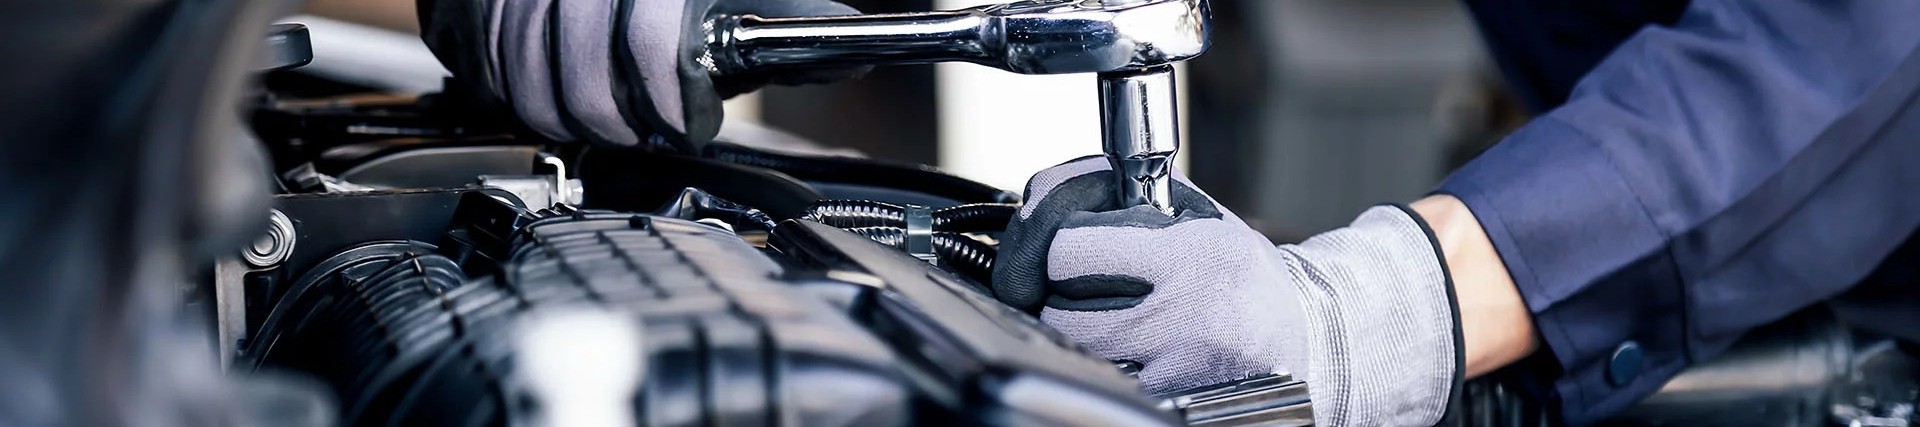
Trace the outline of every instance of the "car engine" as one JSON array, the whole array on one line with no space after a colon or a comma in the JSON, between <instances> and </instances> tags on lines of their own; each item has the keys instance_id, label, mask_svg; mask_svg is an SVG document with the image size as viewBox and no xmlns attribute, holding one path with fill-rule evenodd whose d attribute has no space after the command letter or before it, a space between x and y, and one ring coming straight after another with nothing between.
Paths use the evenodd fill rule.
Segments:
<instances>
[{"instance_id":1,"label":"car engine","mask_svg":"<svg viewBox=\"0 0 1920 427\"><path fill-rule=\"evenodd\" d=\"M987 294L996 237L1017 208L1017 195L921 167L859 158L784 153L721 141L695 155L550 144L508 127L490 127L448 93L418 98L345 97L307 100L262 96L251 120L280 172L269 231L243 254L221 261L209 290L231 371L291 371L313 376L330 387L342 423L354 425L466 425L540 422L566 406L543 377L638 371L616 394L643 425L1168 425L1230 416L1295 424L1312 422L1303 385L1284 377L1268 377L1178 397L1145 397L1125 372ZM555 344L526 333L552 318L596 312L630 326L636 339L592 343L590 354L632 354L631 366L536 365Z\"/></svg>"},{"instance_id":2,"label":"car engine","mask_svg":"<svg viewBox=\"0 0 1920 427\"><path fill-rule=\"evenodd\" d=\"M583 419L624 419L635 425L1312 425L1307 383L1281 373L1163 396L1143 396L1127 365L1108 362L989 296L996 239L1018 207L1018 195L925 167L722 138L695 153L599 148L545 141L458 91L426 95L342 94L327 82L270 76L251 104L249 126L270 155L275 193L266 231L244 252L219 260L188 300L211 318L225 369L243 375L309 378L326 417L315 425L572 425ZM1904 425L1913 418L1916 368L1909 351L1887 339L1863 338L1814 314L1685 375L1619 420L1634 425ZM1552 425L1551 408L1523 398L1531 385L1496 376L1470 383L1455 423L1480 426ZM282 61L297 67L303 27L276 26Z\"/></svg>"}]
</instances>

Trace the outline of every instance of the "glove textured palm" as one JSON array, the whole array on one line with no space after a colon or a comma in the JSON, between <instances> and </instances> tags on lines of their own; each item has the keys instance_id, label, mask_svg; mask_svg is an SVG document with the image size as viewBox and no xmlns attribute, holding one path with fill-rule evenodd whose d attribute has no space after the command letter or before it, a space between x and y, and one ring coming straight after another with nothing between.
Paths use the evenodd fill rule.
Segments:
<instances>
[{"instance_id":1,"label":"glove textured palm","mask_svg":"<svg viewBox=\"0 0 1920 427\"><path fill-rule=\"evenodd\" d=\"M995 271L994 295L1011 306L1039 314L1043 321L1105 358L1139 362L1141 384L1150 393L1167 393L1275 372L1290 372L1307 381L1319 425L1431 425L1441 421L1458 389L1460 353L1451 288L1430 234L1409 210L1380 206L1364 213L1353 225L1316 236L1300 244L1277 247L1177 174L1173 194L1174 218L1146 206L1117 209L1113 178L1104 159L1087 157L1041 172L1028 184L1028 201L1009 228Z\"/></svg>"},{"instance_id":2,"label":"glove textured palm","mask_svg":"<svg viewBox=\"0 0 1920 427\"><path fill-rule=\"evenodd\" d=\"M698 60L704 45L703 21L712 14L755 14L771 17L849 15L859 11L830 0L419 0L424 40L459 81L502 102L531 129L556 142L582 140L608 145L667 144L691 151L717 134L721 118L720 100L770 82L790 84L822 82L857 74L857 70L815 70L712 78Z\"/></svg>"}]
</instances>

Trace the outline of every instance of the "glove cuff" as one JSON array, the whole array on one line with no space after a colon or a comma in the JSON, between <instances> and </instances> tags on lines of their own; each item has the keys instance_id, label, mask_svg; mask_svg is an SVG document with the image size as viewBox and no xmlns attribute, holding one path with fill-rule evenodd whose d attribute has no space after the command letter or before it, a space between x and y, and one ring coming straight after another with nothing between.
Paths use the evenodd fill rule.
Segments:
<instances>
[{"instance_id":1,"label":"glove cuff","mask_svg":"<svg viewBox=\"0 0 1920 427\"><path fill-rule=\"evenodd\" d=\"M1396 203L1388 205L1401 211L1418 225L1432 250L1435 262L1440 270L1446 299L1446 308L1450 318L1453 367L1449 383L1444 412L1434 426L1457 426L1464 425L1463 410L1465 385L1465 355L1464 336L1457 291L1450 269L1436 233L1428 222L1408 205Z\"/></svg>"},{"instance_id":2,"label":"glove cuff","mask_svg":"<svg viewBox=\"0 0 1920 427\"><path fill-rule=\"evenodd\" d=\"M1317 425L1450 425L1462 390L1464 351L1452 281L1434 234L1421 217L1403 205L1376 206L1360 215L1350 226L1318 235L1300 244L1278 247L1306 317L1304 330L1296 330L1307 346L1306 359L1290 364L1308 383Z\"/></svg>"}]
</instances>

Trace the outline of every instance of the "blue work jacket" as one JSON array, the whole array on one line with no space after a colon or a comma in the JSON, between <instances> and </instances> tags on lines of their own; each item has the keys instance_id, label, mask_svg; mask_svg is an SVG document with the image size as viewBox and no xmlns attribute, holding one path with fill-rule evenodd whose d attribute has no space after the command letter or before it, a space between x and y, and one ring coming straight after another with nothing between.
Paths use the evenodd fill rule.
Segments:
<instances>
[{"instance_id":1,"label":"blue work jacket","mask_svg":"<svg viewBox=\"0 0 1920 427\"><path fill-rule=\"evenodd\" d=\"M1920 245L1907 246L1920 222L1920 24L1920 0L1695 0L1690 3L1610 0L1467 0L1499 64L1521 97L1541 115L1445 180L1438 191L1460 197L1484 227L1531 310L1545 354L1557 368L1544 370L1545 396L1570 424L1588 424L1629 406L1689 365L1721 353L1745 332L1817 304L1828 304L1853 324L1911 338L1920 337L1920 285L1914 273Z\"/></svg>"}]
</instances>

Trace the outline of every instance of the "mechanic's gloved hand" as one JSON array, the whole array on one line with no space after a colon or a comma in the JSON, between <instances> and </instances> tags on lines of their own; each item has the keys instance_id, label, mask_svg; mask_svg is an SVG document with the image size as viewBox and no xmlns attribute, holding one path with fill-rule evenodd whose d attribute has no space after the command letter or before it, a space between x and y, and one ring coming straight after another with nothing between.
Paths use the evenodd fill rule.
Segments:
<instances>
[{"instance_id":1,"label":"mechanic's gloved hand","mask_svg":"<svg viewBox=\"0 0 1920 427\"><path fill-rule=\"evenodd\" d=\"M1290 372L1307 381L1318 425L1433 425L1441 420L1460 389L1462 357L1451 285L1433 239L1420 219L1404 208L1384 206L1365 211L1351 226L1318 235L1301 244L1276 247L1178 175L1172 194L1179 216L1171 218L1148 206L1116 209L1114 183L1105 159L1096 157L1070 162L1036 174L1027 189L1028 200L1003 239L994 277L994 296L1019 309L1039 312L1042 320L1105 358L1141 362L1140 379L1148 392L1157 394L1222 383L1265 373Z\"/></svg>"},{"instance_id":2,"label":"mechanic's gloved hand","mask_svg":"<svg viewBox=\"0 0 1920 427\"><path fill-rule=\"evenodd\" d=\"M823 82L855 75L859 70L805 70L779 74L730 76L716 81L698 60L704 49L703 21L712 14L755 14L768 17L855 15L858 10L830 0L418 0L424 40L457 78L503 102L533 130L556 141L585 141L616 146L670 145L692 152L716 134L721 120L721 100L771 82L789 84Z\"/></svg>"}]
</instances>

